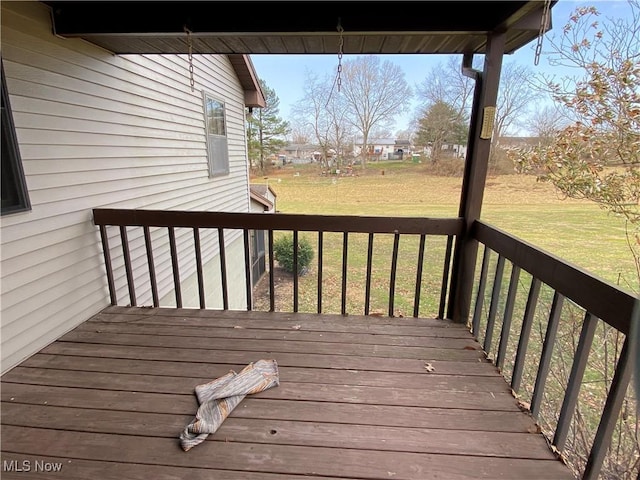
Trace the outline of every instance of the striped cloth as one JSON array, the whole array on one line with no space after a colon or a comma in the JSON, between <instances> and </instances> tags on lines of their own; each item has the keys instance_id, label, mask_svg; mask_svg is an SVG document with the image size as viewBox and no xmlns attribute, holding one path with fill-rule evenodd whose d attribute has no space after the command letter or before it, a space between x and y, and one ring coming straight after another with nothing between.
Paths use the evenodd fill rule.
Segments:
<instances>
[{"instance_id":1,"label":"striped cloth","mask_svg":"<svg viewBox=\"0 0 640 480\"><path fill-rule=\"evenodd\" d=\"M193 421L185 427L180 436L181 448L186 451L203 442L209 434L213 434L236 406L243 400L246 395L260 392L279 385L279 374L276 360L260 360L246 366L239 374L233 371L208 383L196 386L195 391L200 406Z\"/></svg>"}]
</instances>

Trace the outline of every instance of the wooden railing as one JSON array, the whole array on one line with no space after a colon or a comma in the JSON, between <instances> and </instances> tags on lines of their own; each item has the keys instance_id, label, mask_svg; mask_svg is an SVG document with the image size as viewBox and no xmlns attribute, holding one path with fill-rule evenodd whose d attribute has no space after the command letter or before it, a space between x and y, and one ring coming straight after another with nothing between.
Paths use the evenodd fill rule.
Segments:
<instances>
[{"instance_id":1,"label":"wooden railing","mask_svg":"<svg viewBox=\"0 0 640 480\"><path fill-rule=\"evenodd\" d=\"M526 272L531 279L526 295L521 322L511 376L511 387L517 395L520 391L524 367L527 360L537 367L529 411L537 419L540 415L548 377L565 299L581 309L584 315L581 331L573 356L571 368L554 432L549 436L552 447L562 453L565 448L570 427L576 408L579 394L598 323L604 322L624 335L624 344L620 352L597 429L582 474L583 479L598 479L630 381L632 366L629 334L633 316L638 314L634 296L558 258L491 226L481 222L475 222L471 234L484 248L471 324L472 333L482 342L485 352L501 370L505 364L518 292L521 288L520 275ZM540 356L526 360L535 313L542 287L551 301ZM503 278L509 265L511 271L505 297L503 293ZM492 283L491 293L486 292L487 286ZM503 315L498 318L499 308ZM494 332L498 323L501 328ZM485 308L486 299L490 305Z\"/></svg>"},{"instance_id":2,"label":"wooden railing","mask_svg":"<svg viewBox=\"0 0 640 480\"><path fill-rule=\"evenodd\" d=\"M275 310L273 241L275 232L293 232L294 262L298 257L297 253L299 232L313 232L317 237L317 313L323 313L323 257L325 233L336 232L342 235L341 300L341 314L347 314L348 264L349 240L351 234L368 234L365 287L364 312L349 312L370 314L370 300L373 269L373 238L380 234L393 235L393 245L389 261L388 315L393 317L400 237L411 236L419 239L416 261L417 268L413 292L413 316L419 316L426 236L443 236L447 241L442 259L439 316L444 317L450 281L450 266L454 240L461 231L463 223L459 218L440 219L397 217L363 217L278 214L105 209L94 209L94 222L100 229L111 303L117 306L118 298L112 256L120 254L110 247L110 228L116 226L119 230L124 276L128 292L128 303L132 306L138 305L136 276L140 284L140 275L135 275L130 236L134 233L144 251L153 307L159 306L159 291L155 265L158 254L152 244L151 229L167 229L168 251L162 254L170 256L176 307L183 307L180 265L187 253L179 251L176 233L178 229L192 230L195 263L200 308L207 308L205 300L207 288L221 288L224 309L229 309L229 272L225 238L242 233L244 249L244 284L247 310L253 309L251 276L250 231L267 231L268 248L270 311ZM220 271L221 285L204 285L203 258L201 237L205 231L217 233L215 253ZM299 277L293 274L293 313L299 310Z\"/></svg>"}]
</instances>

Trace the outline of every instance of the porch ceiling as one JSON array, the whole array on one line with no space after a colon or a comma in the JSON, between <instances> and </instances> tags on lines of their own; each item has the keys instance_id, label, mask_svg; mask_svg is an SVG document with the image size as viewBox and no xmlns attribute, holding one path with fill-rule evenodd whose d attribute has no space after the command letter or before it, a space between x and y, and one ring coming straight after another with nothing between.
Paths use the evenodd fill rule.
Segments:
<instances>
[{"instance_id":1,"label":"porch ceiling","mask_svg":"<svg viewBox=\"0 0 640 480\"><path fill-rule=\"evenodd\" d=\"M438 54L485 53L487 32L506 31L505 53L510 53L534 40L539 33L544 1L529 1L315 1L256 1L186 2L58 1L44 2L51 6L55 33L64 37L79 37L118 54L153 53L188 53L188 45L185 27L193 33L193 53L246 54L336 54L338 46L338 21L344 30L344 54Z\"/></svg>"}]
</instances>

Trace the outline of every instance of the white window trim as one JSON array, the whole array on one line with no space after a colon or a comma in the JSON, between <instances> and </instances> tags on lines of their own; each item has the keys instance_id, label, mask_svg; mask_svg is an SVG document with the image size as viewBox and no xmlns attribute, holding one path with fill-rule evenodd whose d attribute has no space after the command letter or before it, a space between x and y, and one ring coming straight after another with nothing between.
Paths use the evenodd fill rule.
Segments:
<instances>
[{"instance_id":1,"label":"white window trim","mask_svg":"<svg viewBox=\"0 0 640 480\"><path fill-rule=\"evenodd\" d=\"M226 102L213 94L202 89L202 98L203 112L205 123L205 133L207 156L208 170L210 178L228 175L230 171L229 167L228 138L228 127L226 111ZM213 135L209 134L209 119L207 113L207 100L209 99L221 103L223 109L224 131L224 135ZM224 164L223 168L217 167L213 157L214 146L211 137L219 138L224 144ZM222 147L222 145L218 145L218 147Z\"/></svg>"}]
</instances>

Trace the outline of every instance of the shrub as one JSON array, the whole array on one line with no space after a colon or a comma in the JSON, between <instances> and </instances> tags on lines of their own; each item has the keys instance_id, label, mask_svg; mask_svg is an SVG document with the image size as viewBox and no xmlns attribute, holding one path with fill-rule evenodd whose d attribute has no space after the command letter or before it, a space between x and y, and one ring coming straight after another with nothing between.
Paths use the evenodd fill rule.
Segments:
<instances>
[{"instance_id":1,"label":"shrub","mask_svg":"<svg viewBox=\"0 0 640 480\"><path fill-rule=\"evenodd\" d=\"M279 265L287 271L293 273L294 269L293 235L289 234L278 238L274 242L274 258L278 261ZM298 275L301 275L309 266L314 255L313 248L309 240L303 237L298 237Z\"/></svg>"}]
</instances>

